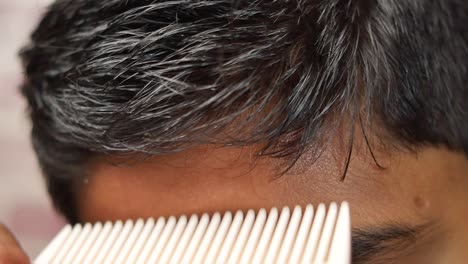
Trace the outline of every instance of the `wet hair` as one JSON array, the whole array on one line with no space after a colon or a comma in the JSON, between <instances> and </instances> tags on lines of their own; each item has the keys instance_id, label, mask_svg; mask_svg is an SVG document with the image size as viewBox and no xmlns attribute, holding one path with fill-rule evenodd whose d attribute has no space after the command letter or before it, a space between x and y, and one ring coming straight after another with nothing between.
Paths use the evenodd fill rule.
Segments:
<instances>
[{"instance_id":1,"label":"wet hair","mask_svg":"<svg viewBox=\"0 0 468 264\"><path fill-rule=\"evenodd\" d=\"M262 145L259 155L295 159L310 145L320 149L327 134L346 120L353 129L358 122L363 127L379 127L393 143L413 148L430 145L468 153L468 3L464 0L381 0L377 1L361 0L150 0L58 0L49 7L27 45L21 52L25 75L22 91L28 102L32 128L32 141L55 205L72 223L78 219L75 196L76 180L85 176L93 159L100 156L126 154L162 155L202 144L218 144L227 146Z\"/></svg>"}]
</instances>

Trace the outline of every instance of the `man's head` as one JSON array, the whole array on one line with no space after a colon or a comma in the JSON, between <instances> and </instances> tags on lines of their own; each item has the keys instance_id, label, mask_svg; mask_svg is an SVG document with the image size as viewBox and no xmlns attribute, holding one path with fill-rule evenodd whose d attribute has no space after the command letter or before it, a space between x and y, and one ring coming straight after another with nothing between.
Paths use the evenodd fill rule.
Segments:
<instances>
[{"instance_id":1,"label":"man's head","mask_svg":"<svg viewBox=\"0 0 468 264\"><path fill-rule=\"evenodd\" d=\"M448 201L437 201L436 197L457 200L468 199L468 146L468 5L464 0L414 1L315 0L267 1L153 1L139 0L79 1L59 0L50 7L22 54L26 77L22 90L29 102L33 142L54 203L71 222L275 206L346 199L352 203L354 227L368 229L357 233L354 240L367 249L370 236L396 247L416 236L419 246L398 254L410 256L428 244L442 243L426 233L444 233L433 226L454 220L440 220L436 217ZM384 247L386 243L373 243L374 248ZM366 259L365 252L355 258ZM441 191L449 188L451 196Z\"/></svg>"}]
</instances>

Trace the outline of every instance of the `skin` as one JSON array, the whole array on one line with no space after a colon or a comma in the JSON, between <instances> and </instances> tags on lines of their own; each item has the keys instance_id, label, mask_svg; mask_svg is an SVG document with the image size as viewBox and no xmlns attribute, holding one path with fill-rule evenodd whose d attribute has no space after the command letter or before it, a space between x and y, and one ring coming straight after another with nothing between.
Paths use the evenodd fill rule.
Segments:
<instances>
[{"instance_id":1,"label":"skin","mask_svg":"<svg viewBox=\"0 0 468 264\"><path fill-rule=\"evenodd\" d=\"M370 232L391 226L415 229L411 236L383 240L381 250L369 253L367 248L356 250L369 257L356 258L354 263L463 263L468 257L466 246L468 242L468 202L468 162L467 157L441 148L425 147L413 152L373 147L373 153L382 169L377 166L361 135L356 135L352 158L344 182L342 176L347 153L344 142L335 139L318 158L310 151L306 152L286 174L279 175L285 164L278 159L266 158L253 158L259 146L236 148L213 146L201 146L179 153L139 160L134 157L100 157L90 167L90 174L79 184L78 199L79 214L82 222L91 222L133 218L131 219L220 211L253 209L324 203L346 200L350 203L353 229L354 233ZM0 224L0 263L31 263L27 256L9 231Z\"/></svg>"},{"instance_id":2,"label":"skin","mask_svg":"<svg viewBox=\"0 0 468 264\"><path fill-rule=\"evenodd\" d=\"M28 256L25 253L10 231L4 226L0 224L0 263L17 264L25 264L30 263Z\"/></svg>"},{"instance_id":3,"label":"skin","mask_svg":"<svg viewBox=\"0 0 468 264\"><path fill-rule=\"evenodd\" d=\"M280 170L285 164L274 158L253 158L258 146L235 148L212 146L200 146L183 152L136 161L121 157L103 157L96 160L90 168L90 175L82 181L78 195L80 220L90 222L121 219L164 216L254 208L253 209L312 204L346 200L350 202L352 222L354 230L371 230L392 225L418 229L413 238L403 238L385 242L387 249L370 256L365 263L461 263L468 258L465 246L468 242L468 225L464 224L468 216L468 159L464 156L441 148L429 147L421 148L414 152L380 148L373 153L383 169L377 166L363 140L362 135L356 135L352 158L345 180L341 181L347 152L342 150L344 145L335 139L316 161L311 151L305 153L287 173L279 177Z\"/></svg>"}]
</instances>

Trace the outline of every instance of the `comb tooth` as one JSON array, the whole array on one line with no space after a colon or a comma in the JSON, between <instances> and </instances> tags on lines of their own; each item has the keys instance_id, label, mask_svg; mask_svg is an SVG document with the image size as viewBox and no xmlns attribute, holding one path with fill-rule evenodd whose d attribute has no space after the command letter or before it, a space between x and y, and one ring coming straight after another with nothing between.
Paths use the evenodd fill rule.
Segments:
<instances>
[{"instance_id":1,"label":"comb tooth","mask_svg":"<svg viewBox=\"0 0 468 264\"><path fill-rule=\"evenodd\" d=\"M119 253L116 258L112 263L115 264L120 264L124 263L131 249L134 245L136 240L142 229L144 224L144 222L142 219L138 219L133 227L133 228L128 236L128 238L124 244L123 245Z\"/></svg>"},{"instance_id":2,"label":"comb tooth","mask_svg":"<svg viewBox=\"0 0 468 264\"><path fill-rule=\"evenodd\" d=\"M250 263L253 254L264 227L267 216L266 210L264 209L260 209L258 213L253 227L249 237L244 251L240 260L240 263L245 264Z\"/></svg>"},{"instance_id":3,"label":"comb tooth","mask_svg":"<svg viewBox=\"0 0 468 264\"><path fill-rule=\"evenodd\" d=\"M54 259L53 264L61 264L63 259L67 256L66 255L69 251L69 250L79 235L81 231L82 227L80 224L76 224L73 228L72 232L71 233L65 241L63 246L57 254L57 255Z\"/></svg>"},{"instance_id":4,"label":"comb tooth","mask_svg":"<svg viewBox=\"0 0 468 264\"><path fill-rule=\"evenodd\" d=\"M212 240L221 220L220 214L219 213L215 213L211 219L208 227L194 258L194 260L192 263L196 264L201 263L207 252L209 248L209 246Z\"/></svg>"},{"instance_id":5,"label":"comb tooth","mask_svg":"<svg viewBox=\"0 0 468 264\"><path fill-rule=\"evenodd\" d=\"M283 263L287 263L287 260L291 252L291 249L294 242L296 238L297 231L302 215L302 210L300 206L296 206L294 209L290 222L283 240L282 245L277 258L276 263L283 264Z\"/></svg>"},{"instance_id":6,"label":"comb tooth","mask_svg":"<svg viewBox=\"0 0 468 264\"><path fill-rule=\"evenodd\" d=\"M109 251L115 240L119 234L124 224L120 221L118 221L114 223L112 228L109 234L96 257L96 259L91 259L91 263L103 263L103 262Z\"/></svg>"},{"instance_id":7,"label":"comb tooth","mask_svg":"<svg viewBox=\"0 0 468 264\"><path fill-rule=\"evenodd\" d=\"M249 233L251 229L255 219L255 213L253 210L249 210L247 213L245 218L243 222L238 236L228 260L227 263L233 264L238 263L241 253L242 249L243 250L248 238Z\"/></svg>"},{"instance_id":8,"label":"comb tooth","mask_svg":"<svg viewBox=\"0 0 468 264\"><path fill-rule=\"evenodd\" d=\"M148 263L156 263L163 252L163 250L167 243L170 237L171 233L172 233L177 222L175 217L171 216L172 217L169 217L165 227L161 234L161 236L155 246L147 262Z\"/></svg>"},{"instance_id":9,"label":"comb tooth","mask_svg":"<svg viewBox=\"0 0 468 264\"><path fill-rule=\"evenodd\" d=\"M310 229L314 213L312 205L307 205L303 216L293 248L289 262L290 263L294 264L295 263L299 263L299 259L300 260L304 250L305 245ZM287 262L282 262L285 263Z\"/></svg>"},{"instance_id":10,"label":"comb tooth","mask_svg":"<svg viewBox=\"0 0 468 264\"><path fill-rule=\"evenodd\" d=\"M217 259L216 262L222 264L226 263L226 261L233 246L235 239L238 234L240 228L243 221L243 215L242 211L237 211L225 239Z\"/></svg>"},{"instance_id":11,"label":"comb tooth","mask_svg":"<svg viewBox=\"0 0 468 264\"><path fill-rule=\"evenodd\" d=\"M148 239L139 256L136 262L137 264L141 264L145 263L154 247L158 241L163 230L166 224L165 218L163 217L159 217L154 227L149 235Z\"/></svg>"},{"instance_id":12,"label":"comb tooth","mask_svg":"<svg viewBox=\"0 0 468 264\"><path fill-rule=\"evenodd\" d=\"M88 264L94 262L94 261L97 256L98 252L100 252L102 247L110 233L113 227L112 223L110 222L106 222L101 230L98 235L95 242L90 250L89 254L86 256L82 263Z\"/></svg>"},{"instance_id":13,"label":"comb tooth","mask_svg":"<svg viewBox=\"0 0 468 264\"><path fill-rule=\"evenodd\" d=\"M92 245L95 241L99 234L102 228L102 223L98 222L94 224L92 229L89 235L84 242L82 247L76 256L73 261L73 264L77 264L82 263L83 260L90 250Z\"/></svg>"},{"instance_id":14,"label":"comb tooth","mask_svg":"<svg viewBox=\"0 0 468 264\"><path fill-rule=\"evenodd\" d=\"M351 240L351 230L350 221L349 206L347 202L343 202L340 207L339 215L337 221L335 230L328 255L327 263L333 264L336 263L351 263L351 246L350 248ZM339 254L336 253L339 252Z\"/></svg>"},{"instance_id":15,"label":"comb tooth","mask_svg":"<svg viewBox=\"0 0 468 264\"><path fill-rule=\"evenodd\" d=\"M315 262L318 263L323 263L325 262L327 253L331 240L336 221L337 213L337 207L336 203L331 203L328 209L328 211L325 223L322 232L320 239L320 242L318 246L317 253L315 257Z\"/></svg>"},{"instance_id":16,"label":"comb tooth","mask_svg":"<svg viewBox=\"0 0 468 264\"><path fill-rule=\"evenodd\" d=\"M179 219L169 240L166 245L159 261L159 263L168 263L170 258L173 254L176 247L176 244L179 240L187 224L187 217L184 215L179 218Z\"/></svg>"},{"instance_id":17,"label":"comb tooth","mask_svg":"<svg viewBox=\"0 0 468 264\"><path fill-rule=\"evenodd\" d=\"M319 238L323 223L325 215L325 207L323 204L319 204L315 215L309 235L305 246L304 253L301 263L308 263L306 264L312 263L313 258L316 253L316 248L319 241Z\"/></svg>"},{"instance_id":18,"label":"comb tooth","mask_svg":"<svg viewBox=\"0 0 468 264\"><path fill-rule=\"evenodd\" d=\"M198 248L200 244L202 238L204 234L210 220L209 215L207 214L203 214L190 242L186 250L182 259L181 263L186 264L184 263L190 264L194 256L195 252Z\"/></svg>"},{"instance_id":19,"label":"comb tooth","mask_svg":"<svg viewBox=\"0 0 468 264\"><path fill-rule=\"evenodd\" d=\"M220 247L223 242L230 225L232 221L232 213L230 212L225 212L223 218L214 238L212 243L211 244L208 252L205 258L203 263L207 263L209 264L214 263L215 260L219 251Z\"/></svg>"},{"instance_id":20,"label":"comb tooth","mask_svg":"<svg viewBox=\"0 0 468 264\"><path fill-rule=\"evenodd\" d=\"M272 208L270 212L261 237L255 253L254 257L252 261L254 263L260 263L263 258L264 258L265 252L268 246L278 218L278 211L276 208Z\"/></svg>"},{"instance_id":21,"label":"comb tooth","mask_svg":"<svg viewBox=\"0 0 468 264\"><path fill-rule=\"evenodd\" d=\"M109 252L104 261L104 264L109 264L113 263L122 247L124 243L131 231L133 227L133 221L129 220L127 220L117 238L113 244Z\"/></svg>"},{"instance_id":22,"label":"comb tooth","mask_svg":"<svg viewBox=\"0 0 468 264\"><path fill-rule=\"evenodd\" d=\"M63 264L67 264L71 263L73 259L78 252L79 249L82 248L82 245L90 232L91 232L92 227L90 223L86 223L82 228L81 232L73 243L67 254L62 262Z\"/></svg>"},{"instance_id":23,"label":"comb tooth","mask_svg":"<svg viewBox=\"0 0 468 264\"><path fill-rule=\"evenodd\" d=\"M137 239L133 247L129 253L128 258L124 261L127 263L135 263L139 254L143 248L146 241L150 234L152 229L153 229L155 222L153 218L149 218L144 225L141 231L140 235Z\"/></svg>"},{"instance_id":24,"label":"comb tooth","mask_svg":"<svg viewBox=\"0 0 468 264\"><path fill-rule=\"evenodd\" d=\"M322 232L320 236L319 242L317 246L317 251L314 257L314 263L324 263L327 253L329 245L330 247L331 238L333 234L333 230L336 222L337 208L335 203L331 203L328 209L327 215L325 219L325 222L322 228Z\"/></svg>"},{"instance_id":25,"label":"comb tooth","mask_svg":"<svg viewBox=\"0 0 468 264\"><path fill-rule=\"evenodd\" d=\"M281 212L280 217L277 224L271 241L263 263L269 264L270 263L274 263L282 242L285 231L287 227L290 216L290 211L288 207L284 207Z\"/></svg>"},{"instance_id":26,"label":"comb tooth","mask_svg":"<svg viewBox=\"0 0 468 264\"><path fill-rule=\"evenodd\" d=\"M54 258L60 250L64 243L72 232L72 228L71 225L66 225L52 241L47 247L37 258L35 262L37 264L49 264Z\"/></svg>"},{"instance_id":27,"label":"comb tooth","mask_svg":"<svg viewBox=\"0 0 468 264\"><path fill-rule=\"evenodd\" d=\"M170 264L174 264L179 263L180 260L189 242L198 223L198 216L193 214L190 218L188 223L179 241L178 240L177 248L175 249L170 261L169 262Z\"/></svg>"}]
</instances>

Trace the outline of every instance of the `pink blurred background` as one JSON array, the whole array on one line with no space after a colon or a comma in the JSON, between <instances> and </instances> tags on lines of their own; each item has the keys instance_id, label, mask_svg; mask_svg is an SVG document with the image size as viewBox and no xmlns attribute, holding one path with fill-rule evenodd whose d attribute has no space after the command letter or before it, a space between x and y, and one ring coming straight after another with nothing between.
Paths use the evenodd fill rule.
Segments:
<instances>
[{"instance_id":1,"label":"pink blurred background","mask_svg":"<svg viewBox=\"0 0 468 264\"><path fill-rule=\"evenodd\" d=\"M0 0L0 115L0 222L6 225L16 236L30 257L34 258L60 228L65 223L53 210L46 192L29 139L29 133L30 127L27 121L25 111L25 104L18 91L18 86L21 81L21 70L17 55L19 49L27 40L30 33L51 0Z\"/></svg>"}]
</instances>

